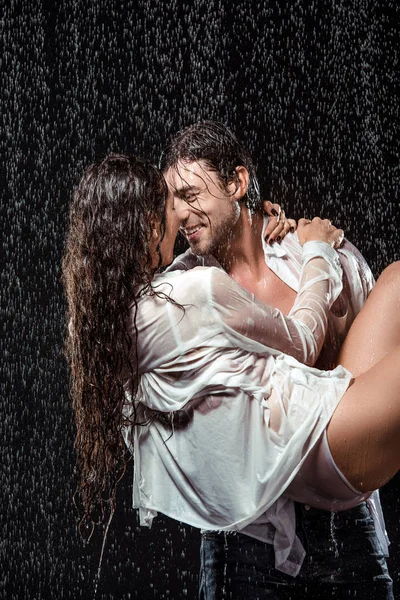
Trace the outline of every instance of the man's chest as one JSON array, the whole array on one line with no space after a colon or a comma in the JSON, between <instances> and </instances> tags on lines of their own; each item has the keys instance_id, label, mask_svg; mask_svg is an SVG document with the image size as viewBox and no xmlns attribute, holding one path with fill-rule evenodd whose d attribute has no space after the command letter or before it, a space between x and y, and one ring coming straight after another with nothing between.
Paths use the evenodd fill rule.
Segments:
<instances>
[{"instance_id":1,"label":"man's chest","mask_svg":"<svg viewBox=\"0 0 400 600\"><path fill-rule=\"evenodd\" d=\"M297 295L295 291L286 284L265 264L265 269L261 275L257 278L250 272L244 270L230 274L240 285L248 291L254 294L257 299L264 303L279 309L285 314L289 313L295 301Z\"/></svg>"}]
</instances>

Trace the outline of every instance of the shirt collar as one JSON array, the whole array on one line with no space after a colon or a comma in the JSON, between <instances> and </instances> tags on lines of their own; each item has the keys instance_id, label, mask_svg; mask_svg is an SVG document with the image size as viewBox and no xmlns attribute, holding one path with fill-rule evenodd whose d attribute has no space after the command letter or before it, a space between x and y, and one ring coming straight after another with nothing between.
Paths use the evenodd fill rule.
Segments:
<instances>
[{"instance_id":1,"label":"shirt collar","mask_svg":"<svg viewBox=\"0 0 400 600\"><path fill-rule=\"evenodd\" d=\"M267 227L269 220L269 216L264 216L262 232L261 237L262 246L264 251L264 254L267 258L272 256L280 258L287 256L287 253L284 247L278 243L274 243L273 245L269 245L265 240L265 231Z\"/></svg>"}]
</instances>

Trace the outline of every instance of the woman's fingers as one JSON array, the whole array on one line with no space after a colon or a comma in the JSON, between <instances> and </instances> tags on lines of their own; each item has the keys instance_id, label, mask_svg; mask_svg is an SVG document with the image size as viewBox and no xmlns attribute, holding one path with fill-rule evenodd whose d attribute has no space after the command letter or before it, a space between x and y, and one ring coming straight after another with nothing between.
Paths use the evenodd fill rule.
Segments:
<instances>
[{"instance_id":1,"label":"woman's fingers","mask_svg":"<svg viewBox=\"0 0 400 600\"><path fill-rule=\"evenodd\" d=\"M279 242L290 232L294 232L297 228L297 224L295 220L286 218L284 210L280 206L279 204L264 200L263 205L264 210L269 217L269 222L265 231L265 239L270 245L275 241Z\"/></svg>"},{"instance_id":2,"label":"woman's fingers","mask_svg":"<svg viewBox=\"0 0 400 600\"><path fill-rule=\"evenodd\" d=\"M322 219L316 216L312 221L308 219L300 219L298 223L298 230L297 230L300 243L303 245L308 241L323 241L335 248L339 248L343 241L344 237L344 233L342 229L339 229L334 226L329 219Z\"/></svg>"}]
</instances>

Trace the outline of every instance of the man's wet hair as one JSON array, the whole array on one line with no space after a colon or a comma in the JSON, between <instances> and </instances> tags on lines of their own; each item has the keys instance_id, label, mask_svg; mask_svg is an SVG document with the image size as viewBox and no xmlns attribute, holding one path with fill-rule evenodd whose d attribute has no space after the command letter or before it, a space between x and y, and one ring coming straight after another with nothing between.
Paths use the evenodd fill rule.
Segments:
<instances>
[{"instance_id":1,"label":"man's wet hair","mask_svg":"<svg viewBox=\"0 0 400 600\"><path fill-rule=\"evenodd\" d=\"M216 172L220 178L225 188L231 182L239 182L235 169L240 166L245 167L249 174L248 190L242 200L251 210L258 210L261 204L259 187L253 162L249 152L231 131L224 124L214 121L202 121L194 124L178 132L169 141L161 156L159 167L164 172L171 168L177 168L180 162L186 162L203 161L208 169Z\"/></svg>"}]
</instances>

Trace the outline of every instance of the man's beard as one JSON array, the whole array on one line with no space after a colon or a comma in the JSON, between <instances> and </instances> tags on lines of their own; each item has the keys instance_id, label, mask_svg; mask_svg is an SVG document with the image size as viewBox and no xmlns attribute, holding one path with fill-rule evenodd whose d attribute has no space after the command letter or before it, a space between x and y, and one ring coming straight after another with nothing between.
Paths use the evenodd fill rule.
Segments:
<instances>
[{"instance_id":1,"label":"man's beard","mask_svg":"<svg viewBox=\"0 0 400 600\"><path fill-rule=\"evenodd\" d=\"M194 244L191 247L192 251L197 255L201 256L208 255L215 255L216 257L225 251L225 249L229 246L233 239L235 234L235 229L240 213L240 209L238 211L233 209L223 222L218 223L213 226L209 224L208 232L211 234L204 245L200 242L198 245Z\"/></svg>"}]
</instances>

